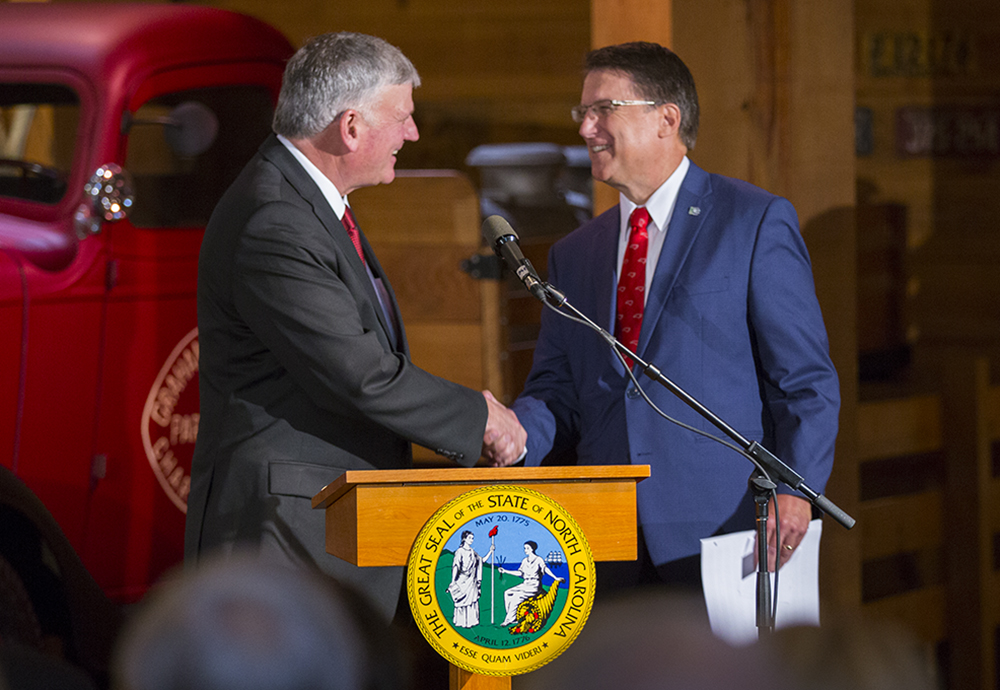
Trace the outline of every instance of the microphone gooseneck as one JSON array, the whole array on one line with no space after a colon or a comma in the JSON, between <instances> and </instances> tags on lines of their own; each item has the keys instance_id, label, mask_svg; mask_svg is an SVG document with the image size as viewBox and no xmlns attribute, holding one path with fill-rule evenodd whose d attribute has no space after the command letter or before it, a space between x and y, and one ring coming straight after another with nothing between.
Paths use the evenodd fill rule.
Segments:
<instances>
[{"instance_id":1,"label":"microphone gooseneck","mask_svg":"<svg viewBox=\"0 0 1000 690\"><path fill-rule=\"evenodd\" d=\"M528 259L524 257L519 245L519 238L517 234L505 219L497 215L491 215L484 220L482 227L482 235L495 252L517 276L528 290L538 299L544 301L546 294L546 290L536 271Z\"/></svg>"}]
</instances>

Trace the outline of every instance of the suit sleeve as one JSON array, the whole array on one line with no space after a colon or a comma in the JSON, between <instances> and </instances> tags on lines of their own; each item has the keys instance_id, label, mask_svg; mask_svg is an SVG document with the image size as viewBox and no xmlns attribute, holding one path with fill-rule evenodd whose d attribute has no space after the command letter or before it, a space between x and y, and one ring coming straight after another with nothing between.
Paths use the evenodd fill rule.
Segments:
<instances>
[{"instance_id":1,"label":"suit sleeve","mask_svg":"<svg viewBox=\"0 0 1000 690\"><path fill-rule=\"evenodd\" d=\"M522 393L511 406L527 433L527 452L524 465L537 467L550 454L555 457L576 446L577 441L578 407L568 354L566 320L548 310L543 308L539 336L534 352L532 368ZM554 246L550 251L548 262L548 282L559 286L558 252Z\"/></svg>"},{"instance_id":2,"label":"suit sleeve","mask_svg":"<svg viewBox=\"0 0 1000 690\"><path fill-rule=\"evenodd\" d=\"M786 199L775 198L764 211L753 250L748 297L748 314L756 349L762 393L773 423L774 453L803 477L811 488L822 493L832 469L840 401L838 377L830 358L828 340L814 285L811 265L792 205Z\"/></svg>"},{"instance_id":3,"label":"suit sleeve","mask_svg":"<svg viewBox=\"0 0 1000 690\"><path fill-rule=\"evenodd\" d=\"M344 415L356 414L376 423L398 435L471 464L479 458L488 409L481 393L432 375L412 364L406 356L389 348L376 318L366 276L360 275L310 210L286 202L273 202L260 208L251 218L237 246L234 258L233 300L240 317L318 407Z\"/></svg>"}]
</instances>

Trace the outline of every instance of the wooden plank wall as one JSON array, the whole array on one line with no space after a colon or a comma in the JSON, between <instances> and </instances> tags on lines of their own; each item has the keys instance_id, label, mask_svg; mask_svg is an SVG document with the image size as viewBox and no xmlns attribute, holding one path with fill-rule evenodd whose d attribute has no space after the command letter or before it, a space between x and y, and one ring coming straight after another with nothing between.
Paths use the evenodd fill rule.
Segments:
<instances>
[{"instance_id":1,"label":"wooden plank wall","mask_svg":"<svg viewBox=\"0 0 1000 690\"><path fill-rule=\"evenodd\" d=\"M861 536L862 610L869 616L899 620L935 648L945 686L954 690L996 688L1000 579L997 572L997 547L1000 529L998 462L1000 458L1000 387L990 384L988 359L952 352L947 358L936 393L868 401L859 406L859 465L861 500L858 528Z\"/></svg>"},{"instance_id":2,"label":"wooden plank wall","mask_svg":"<svg viewBox=\"0 0 1000 690\"><path fill-rule=\"evenodd\" d=\"M859 342L866 347L906 356L882 361L885 383L863 385L863 392L885 386L928 392L922 395L901 393L859 406L859 471L862 506L862 601L866 612L903 619L936 647L948 688L998 688L997 666L1000 583L997 578L997 471L1000 458L997 374L1000 357L1000 293L995 275L1000 267L1000 237L994 221L1000 201L992 191L1000 181L1000 117L995 96L1000 84L1000 6L988 0L975 0L957 5L931 0L877 0L854 3L859 244L865 248L863 286L873 288L872 279L885 281L881 295L889 300L859 306L869 330Z\"/></svg>"},{"instance_id":3,"label":"wooden plank wall","mask_svg":"<svg viewBox=\"0 0 1000 690\"><path fill-rule=\"evenodd\" d=\"M1000 109L995 98L1000 85L1000 5L994 0L972 0L957 4L934 0L865 0L855 2L855 33L859 145L857 160L859 208L893 204L905 209L907 254L906 342L913 347L916 365L936 365L949 348L960 343L1000 362L1000 283L994 278L1000 265L1000 236L995 219L1000 209L1000 200L994 191L1000 183Z\"/></svg>"},{"instance_id":4,"label":"wooden plank wall","mask_svg":"<svg viewBox=\"0 0 1000 690\"><path fill-rule=\"evenodd\" d=\"M579 0L505 0L499 3L486 0L371 0L361 3L335 3L317 0L278 2L271 0L205 0L201 3L248 13L276 26L298 47L311 36L330 31L356 31L376 35L399 47L413 62L424 81L414 94L417 110L415 117L423 139L402 149L398 168L443 168L464 170L463 162L470 150L479 144L516 141L548 141L569 146L580 143L568 110L579 101L580 65L589 41L589 3Z\"/></svg>"}]
</instances>

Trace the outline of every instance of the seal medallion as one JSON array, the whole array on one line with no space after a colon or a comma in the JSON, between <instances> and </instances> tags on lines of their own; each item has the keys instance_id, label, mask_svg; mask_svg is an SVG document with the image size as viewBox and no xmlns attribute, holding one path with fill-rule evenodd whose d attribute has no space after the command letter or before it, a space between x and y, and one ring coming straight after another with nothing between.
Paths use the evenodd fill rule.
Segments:
<instances>
[{"instance_id":1,"label":"seal medallion","mask_svg":"<svg viewBox=\"0 0 1000 690\"><path fill-rule=\"evenodd\" d=\"M596 580L593 556L585 537L573 517L553 499L525 487L501 485L478 488L458 496L440 508L423 526L409 554L407 576L408 597L418 628L435 650L456 666L481 675L510 676L533 671L558 656L573 642L585 623L593 603Z\"/></svg>"},{"instance_id":2,"label":"seal medallion","mask_svg":"<svg viewBox=\"0 0 1000 690\"><path fill-rule=\"evenodd\" d=\"M160 486L178 509L186 514L187 498L190 487L190 471L200 418L198 377L199 363L199 350L198 329L194 328L181 339L165 361L149 392L141 418L141 438L147 458Z\"/></svg>"}]
</instances>

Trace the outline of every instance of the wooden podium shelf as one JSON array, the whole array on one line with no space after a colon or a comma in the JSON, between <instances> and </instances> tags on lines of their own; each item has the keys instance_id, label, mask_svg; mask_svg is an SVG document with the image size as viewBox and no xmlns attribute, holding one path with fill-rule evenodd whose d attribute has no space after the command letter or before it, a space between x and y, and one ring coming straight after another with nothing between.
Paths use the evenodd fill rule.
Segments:
<instances>
[{"instance_id":1,"label":"wooden podium shelf","mask_svg":"<svg viewBox=\"0 0 1000 690\"><path fill-rule=\"evenodd\" d=\"M443 505L460 494L483 486L511 484L538 491L561 504L578 522L597 561L635 560L636 556L636 484L650 474L649 466L615 466L537 467L348 471L313 497L312 507L326 510L326 548L329 553L359 566L382 566L405 565L413 542L426 521Z\"/></svg>"}]
</instances>

